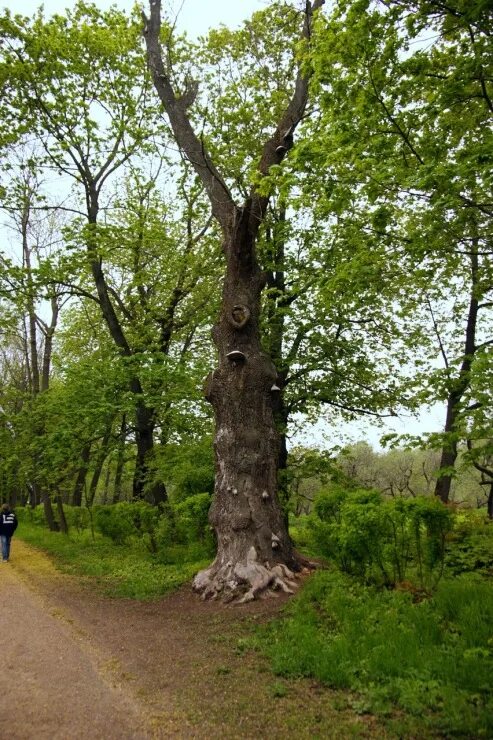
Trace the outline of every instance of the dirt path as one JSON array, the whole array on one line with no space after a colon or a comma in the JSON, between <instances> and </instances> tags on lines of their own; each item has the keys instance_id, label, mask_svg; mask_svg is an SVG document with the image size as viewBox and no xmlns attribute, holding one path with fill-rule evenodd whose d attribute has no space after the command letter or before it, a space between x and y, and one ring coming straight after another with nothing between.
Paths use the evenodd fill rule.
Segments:
<instances>
[{"instance_id":1,"label":"dirt path","mask_svg":"<svg viewBox=\"0 0 493 740\"><path fill-rule=\"evenodd\" d=\"M89 585L57 571L46 556L15 539L12 562L0 566L0 623L3 665L0 674L0 737L12 740L53 738L70 739L157 738L311 738L386 737L370 718L357 716L347 710L337 710L337 695L304 681L284 683L273 677L264 661L256 654L242 648L241 640L254 624L266 619L278 609L278 601L257 602L240 608L200 602L188 588L161 600L142 602L102 597Z\"/></svg>"}]
</instances>

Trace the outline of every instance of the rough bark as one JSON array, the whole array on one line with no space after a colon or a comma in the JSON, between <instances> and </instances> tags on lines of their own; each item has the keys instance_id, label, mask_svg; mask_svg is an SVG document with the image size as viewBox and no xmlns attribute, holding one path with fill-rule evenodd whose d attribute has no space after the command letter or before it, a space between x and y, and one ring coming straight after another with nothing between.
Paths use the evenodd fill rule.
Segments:
<instances>
[{"instance_id":1,"label":"rough bark","mask_svg":"<svg viewBox=\"0 0 493 740\"><path fill-rule=\"evenodd\" d=\"M243 231L242 217L248 222L248 212L241 211L230 243L225 246L228 257L220 320L213 330L214 341L218 350L219 366L206 381L206 396L213 406L216 424L215 444L216 470L215 492L210 514L210 521L216 533L218 548L217 557L211 567L197 576L193 585L207 596L223 595L228 597L244 591L243 600L249 600L270 586L293 590L293 571L300 570L291 545L277 496L277 478L280 446L273 413L277 373L272 361L261 349L258 322L263 276L254 257L250 235Z\"/></svg>"},{"instance_id":2,"label":"rough bark","mask_svg":"<svg viewBox=\"0 0 493 740\"><path fill-rule=\"evenodd\" d=\"M202 181L211 203L212 212L222 228L226 268L220 318L212 333L220 362L206 381L205 395L213 406L216 426L215 436L216 480L210 520L217 536L217 556L211 566L196 576L193 587L204 596L247 601L277 589L291 592L295 586L294 573L301 568L292 548L277 496L277 479L279 459L279 438L274 419L276 369L270 357L262 351L259 333L260 296L265 280L257 262L255 244L270 198L254 189L241 208L234 202L224 180L211 160L202 140L196 135L187 113L197 94L197 87L191 85L180 98L175 94L160 46L161 0L151 0L149 19L144 14L144 31L149 65L156 90L167 114L177 143L189 160ZM264 144L258 168L261 175L267 175L272 166L279 164L293 144L293 134L304 113L308 97L308 79L300 70L295 80L293 94L271 137ZM323 0L306 3L302 35L306 40L310 39L313 12L323 4Z\"/></svg>"}]
</instances>

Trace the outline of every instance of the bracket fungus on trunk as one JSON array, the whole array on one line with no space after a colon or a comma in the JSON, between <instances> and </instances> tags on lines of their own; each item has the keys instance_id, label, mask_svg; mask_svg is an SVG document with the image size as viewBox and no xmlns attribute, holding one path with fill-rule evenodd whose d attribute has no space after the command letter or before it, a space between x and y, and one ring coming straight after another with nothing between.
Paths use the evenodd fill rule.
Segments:
<instances>
[{"instance_id":1,"label":"bracket fungus on trunk","mask_svg":"<svg viewBox=\"0 0 493 740\"><path fill-rule=\"evenodd\" d=\"M242 352L238 350L234 350L229 352L226 356L229 361L236 364L239 363L245 362L246 358L245 354Z\"/></svg>"}]
</instances>

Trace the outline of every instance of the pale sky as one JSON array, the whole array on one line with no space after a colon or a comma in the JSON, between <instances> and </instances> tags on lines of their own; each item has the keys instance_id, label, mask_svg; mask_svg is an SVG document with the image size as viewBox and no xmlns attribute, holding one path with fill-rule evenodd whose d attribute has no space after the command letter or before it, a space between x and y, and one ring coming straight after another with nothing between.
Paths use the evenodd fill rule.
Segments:
<instances>
[{"instance_id":1,"label":"pale sky","mask_svg":"<svg viewBox=\"0 0 493 740\"><path fill-rule=\"evenodd\" d=\"M263 9L269 4L268 0L163 0L162 8L171 19L178 16L177 27L180 31L185 31L192 36L203 35L210 28L216 27L222 23L229 27L235 27L254 12ZM42 3L46 14L61 13L68 7L73 7L75 3L65 0L45 0L44 4L37 0L25 0L21 3L17 0L2 0L0 6L9 9L13 12L28 16L32 15ZM95 0L95 5L102 9L107 9L113 5L122 10L129 10L135 5L134 0ZM148 6L148 2L143 2L144 11Z\"/></svg>"}]
</instances>

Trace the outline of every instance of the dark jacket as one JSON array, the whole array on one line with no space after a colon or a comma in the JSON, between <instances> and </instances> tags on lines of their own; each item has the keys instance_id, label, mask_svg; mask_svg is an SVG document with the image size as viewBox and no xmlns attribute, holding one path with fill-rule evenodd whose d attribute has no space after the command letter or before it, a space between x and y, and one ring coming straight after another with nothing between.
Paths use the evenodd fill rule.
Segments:
<instances>
[{"instance_id":1,"label":"dark jacket","mask_svg":"<svg viewBox=\"0 0 493 740\"><path fill-rule=\"evenodd\" d=\"M10 511L6 512L1 511L0 514L0 535L11 537L16 529L18 524L17 518L14 512Z\"/></svg>"}]
</instances>

